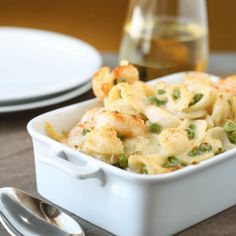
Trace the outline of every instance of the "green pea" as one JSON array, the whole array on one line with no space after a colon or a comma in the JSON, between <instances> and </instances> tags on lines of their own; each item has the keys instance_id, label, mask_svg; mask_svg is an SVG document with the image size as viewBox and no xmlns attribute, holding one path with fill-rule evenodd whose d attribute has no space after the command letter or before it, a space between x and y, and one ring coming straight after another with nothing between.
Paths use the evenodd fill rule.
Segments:
<instances>
[{"instance_id":1,"label":"green pea","mask_svg":"<svg viewBox=\"0 0 236 236\"><path fill-rule=\"evenodd\" d=\"M199 151L198 147L195 147L187 154L191 157L193 157L201 154Z\"/></svg>"},{"instance_id":2,"label":"green pea","mask_svg":"<svg viewBox=\"0 0 236 236\"><path fill-rule=\"evenodd\" d=\"M190 129L194 130L196 128L195 124L190 124L189 127Z\"/></svg>"},{"instance_id":3,"label":"green pea","mask_svg":"<svg viewBox=\"0 0 236 236\"><path fill-rule=\"evenodd\" d=\"M235 123L232 121L228 121L224 126L224 128L225 132L230 133L235 131L236 129L236 123Z\"/></svg>"},{"instance_id":4,"label":"green pea","mask_svg":"<svg viewBox=\"0 0 236 236\"><path fill-rule=\"evenodd\" d=\"M146 124L150 132L155 133L160 133L161 129L160 125L158 123L147 121Z\"/></svg>"},{"instance_id":5,"label":"green pea","mask_svg":"<svg viewBox=\"0 0 236 236\"><path fill-rule=\"evenodd\" d=\"M212 148L211 144L205 143L201 143L203 144L200 144L199 148L200 152L204 153L202 152L208 152L212 150Z\"/></svg>"},{"instance_id":6,"label":"green pea","mask_svg":"<svg viewBox=\"0 0 236 236\"><path fill-rule=\"evenodd\" d=\"M230 133L229 132L228 137L231 143L236 144L236 133Z\"/></svg>"},{"instance_id":7,"label":"green pea","mask_svg":"<svg viewBox=\"0 0 236 236\"><path fill-rule=\"evenodd\" d=\"M82 132L83 136L85 136L88 132L89 134L90 130L85 128L84 128Z\"/></svg>"},{"instance_id":8,"label":"green pea","mask_svg":"<svg viewBox=\"0 0 236 236\"><path fill-rule=\"evenodd\" d=\"M192 106L200 101L204 95L201 93L197 93L197 95L196 93L189 104L189 107Z\"/></svg>"},{"instance_id":9,"label":"green pea","mask_svg":"<svg viewBox=\"0 0 236 236\"><path fill-rule=\"evenodd\" d=\"M195 133L192 129L188 128L184 130L187 132L187 135L189 139L193 139L195 135Z\"/></svg>"},{"instance_id":10,"label":"green pea","mask_svg":"<svg viewBox=\"0 0 236 236\"><path fill-rule=\"evenodd\" d=\"M121 154L119 157L119 164L121 168L126 169L128 166L128 156L125 154Z\"/></svg>"},{"instance_id":11,"label":"green pea","mask_svg":"<svg viewBox=\"0 0 236 236\"><path fill-rule=\"evenodd\" d=\"M198 147L195 147L187 154L192 157L199 155L200 155L206 152L210 152L212 149L212 148L211 144L205 143L200 144Z\"/></svg>"},{"instance_id":12,"label":"green pea","mask_svg":"<svg viewBox=\"0 0 236 236\"><path fill-rule=\"evenodd\" d=\"M167 92L163 89L158 89L157 92L159 95L162 95L166 93Z\"/></svg>"},{"instance_id":13,"label":"green pea","mask_svg":"<svg viewBox=\"0 0 236 236\"><path fill-rule=\"evenodd\" d=\"M172 93L172 96L174 100L176 100L181 97L181 93L179 89L174 89Z\"/></svg>"},{"instance_id":14,"label":"green pea","mask_svg":"<svg viewBox=\"0 0 236 236\"><path fill-rule=\"evenodd\" d=\"M194 133L195 127L195 125L194 124L190 124L188 128L184 130L188 133L187 134L189 139L193 139L195 136L195 131Z\"/></svg>"},{"instance_id":15,"label":"green pea","mask_svg":"<svg viewBox=\"0 0 236 236\"><path fill-rule=\"evenodd\" d=\"M153 105L159 106L164 105L168 102L168 99L167 98L159 99L154 96L149 96L151 97L148 97L149 102Z\"/></svg>"},{"instance_id":16,"label":"green pea","mask_svg":"<svg viewBox=\"0 0 236 236\"><path fill-rule=\"evenodd\" d=\"M174 156L169 156L166 162L163 166L167 168L175 167L176 166L181 165L181 161L177 158Z\"/></svg>"}]
</instances>

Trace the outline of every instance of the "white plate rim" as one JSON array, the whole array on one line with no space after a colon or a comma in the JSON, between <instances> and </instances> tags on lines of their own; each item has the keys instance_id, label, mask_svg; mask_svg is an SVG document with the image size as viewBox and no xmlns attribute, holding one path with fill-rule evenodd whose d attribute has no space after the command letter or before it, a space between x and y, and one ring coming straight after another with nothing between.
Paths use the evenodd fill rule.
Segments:
<instances>
[{"instance_id":1,"label":"white plate rim","mask_svg":"<svg viewBox=\"0 0 236 236\"><path fill-rule=\"evenodd\" d=\"M42 91L35 93L35 91L31 90L24 94L16 94L9 96L5 98L0 98L2 103L3 102L10 102L14 100L22 100L35 98L55 94L53 93L58 93L63 92L67 90L70 90L88 82L96 71L101 67L102 63L102 57L98 50L96 49L91 45L86 42L75 37L56 32L41 29L22 27L0 26L0 31L2 30L13 31L13 32L17 31L22 33L37 34L40 36L43 35L47 35L51 37L55 37L55 39L59 39L59 38L65 41L70 41L75 44L77 43L79 45L86 48L90 54L93 58L94 62L91 64L91 68L87 71L80 74L80 80L73 80L75 81L69 83L65 86L66 85L61 86L57 84L54 88L45 89Z\"/></svg>"},{"instance_id":2,"label":"white plate rim","mask_svg":"<svg viewBox=\"0 0 236 236\"><path fill-rule=\"evenodd\" d=\"M57 104L71 99L81 95L88 91L90 88L91 90L91 82L89 82L84 85L77 88L71 91L55 97L48 99L41 100L27 103L13 105L5 106L0 107L0 114L16 112L21 111L31 110L33 109L40 108L48 106Z\"/></svg>"}]
</instances>

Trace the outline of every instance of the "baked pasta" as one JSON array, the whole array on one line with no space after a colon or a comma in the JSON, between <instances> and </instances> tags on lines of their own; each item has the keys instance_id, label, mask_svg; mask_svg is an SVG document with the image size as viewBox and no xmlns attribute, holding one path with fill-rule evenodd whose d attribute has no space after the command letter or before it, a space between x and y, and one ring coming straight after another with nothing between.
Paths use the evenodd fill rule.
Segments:
<instances>
[{"instance_id":1,"label":"baked pasta","mask_svg":"<svg viewBox=\"0 0 236 236\"><path fill-rule=\"evenodd\" d=\"M46 128L48 135L74 149L128 171L144 174L160 174L170 172L190 165L197 164L216 155L236 147L236 76L232 76L223 80L213 83L209 75L203 73L193 72L186 73L182 83L172 84L160 81L151 86L139 80L138 70L130 64L118 67L111 71L107 66L102 68L93 76L93 90L96 97L103 100L104 106L91 109L84 114L75 126L65 135L56 133L52 126L47 123Z\"/></svg>"}]
</instances>

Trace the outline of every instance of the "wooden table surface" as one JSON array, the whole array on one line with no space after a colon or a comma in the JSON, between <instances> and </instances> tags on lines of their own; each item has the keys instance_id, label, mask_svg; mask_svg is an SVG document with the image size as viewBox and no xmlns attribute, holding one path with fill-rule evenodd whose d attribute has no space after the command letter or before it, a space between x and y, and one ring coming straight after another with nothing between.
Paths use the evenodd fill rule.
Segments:
<instances>
[{"instance_id":1,"label":"wooden table surface","mask_svg":"<svg viewBox=\"0 0 236 236\"><path fill-rule=\"evenodd\" d=\"M35 179L35 174L33 152L31 139L26 130L26 125L31 118L50 110L74 103L85 100L93 96L91 90L85 94L77 98L61 104L37 110L6 114L0 114L0 149L1 147L0 156L0 187L4 187L8 186L20 188L33 194L37 195ZM178 236L199 235L203 236L212 235L218 236L227 235L236 235L236 206L221 213L182 232L178 234ZM236 73L236 54L217 54L211 57L210 72L223 75L233 73L234 67ZM74 216L81 224L85 231L87 236L100 236L113 235L109 233L75 216ZM104 64L114 65L117 59L112 55L107 54L104 58ZM1 224L0 227L0 236L6 236L8 235Z\"/></svg>"}]
</instances>

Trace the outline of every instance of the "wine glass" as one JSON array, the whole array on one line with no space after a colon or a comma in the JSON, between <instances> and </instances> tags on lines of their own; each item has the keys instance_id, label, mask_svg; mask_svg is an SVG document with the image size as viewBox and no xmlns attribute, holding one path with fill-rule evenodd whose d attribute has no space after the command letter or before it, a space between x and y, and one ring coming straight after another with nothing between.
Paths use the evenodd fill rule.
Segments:
<instances>
[{"instance_id":1,"label":"wine glass","mask_svg":"<svg viewBox=\"0 0 236 236\"><path fill-rule=\"evenodd\" d=\"M207 69L208 57L208 29L206 5L205 0L131 0L124 28L123 37L121 43L119 57L120 61L125 60L133 64L139 69L140 75L143 80L150 80L165 75L176 72L185 71L204 71Z\"/></svg>"}]
</instances>

